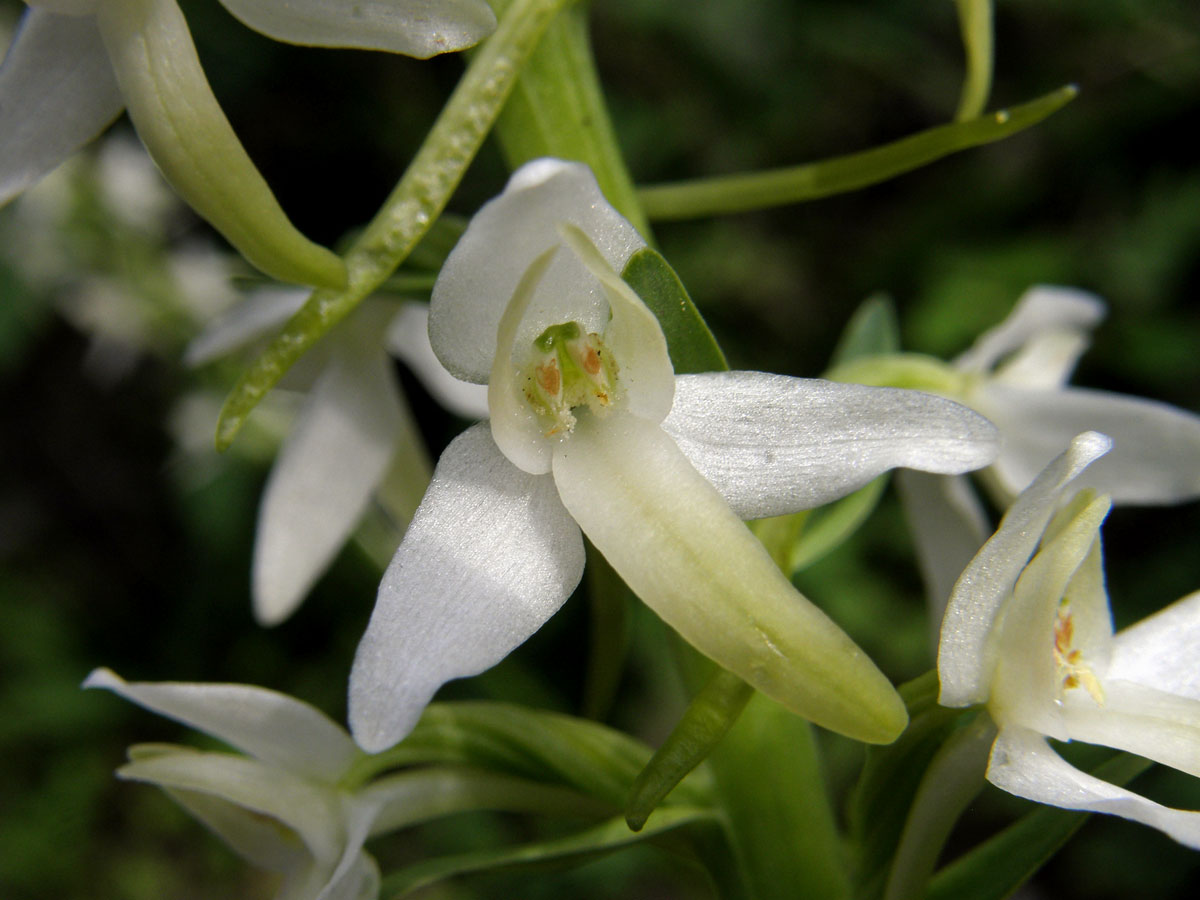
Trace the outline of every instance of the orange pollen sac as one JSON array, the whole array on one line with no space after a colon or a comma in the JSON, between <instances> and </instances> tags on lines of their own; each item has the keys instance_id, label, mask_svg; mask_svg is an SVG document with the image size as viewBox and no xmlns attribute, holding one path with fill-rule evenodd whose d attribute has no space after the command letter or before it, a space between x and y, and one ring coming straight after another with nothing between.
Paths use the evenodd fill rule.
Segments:
<instances>
[{"instance_id":1,"label":"orange pollen sac","mask_svg":"<svg viewBox=\"0 0 1200 900\"><path fill-rule=\"evenodd\" d=\"M1060 610L1056 619L1054 627L1055 649L1056 657L1069 658L1069 652L1073 639L1073 622L1070 614ZM1078 656L1078 650L1074 654Z\"/></svg>"},{"instance_id":2,"label":"orange pollen sac","mask_svg":"<svg viewBox=\"0 0 1200 900\"><path fill-rule=\"evenodd\" d=\"M543 365L537 366L535 371L539 386L549 395L553 396L559 394L561 387L561 377L556 360L552 359Z\"/></svg>"},{"instance_id":3,"label":"orange pollen sac","mask_svg":"<svg viewBox=\"0 0 1200 900\"><path fill-rule=\"evenodd\" d=\"M582 361L582 366L588 374L594 376L599 374L601 370L601 361L598 353L595 348L588 346L585 351Z\"/></svg>"}]
</instances>

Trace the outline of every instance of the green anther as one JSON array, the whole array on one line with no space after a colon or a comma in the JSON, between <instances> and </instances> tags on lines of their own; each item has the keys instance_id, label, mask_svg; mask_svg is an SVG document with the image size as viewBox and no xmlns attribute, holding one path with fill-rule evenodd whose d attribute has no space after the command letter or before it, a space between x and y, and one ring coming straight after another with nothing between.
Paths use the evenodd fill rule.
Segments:
<instances>
[{"instance_id":1,"label":"green anther","mask_svg":"<svg viewBox=\"0 0 1200 900\"><path fill-rule=\"evenodd\" d=\"M576 422L572 410L584 406L599 412L611 405L616 398L616 364L599 336L594 333L584 334L580 325L573 321L549 327L533 341L536 355L525 371L525 396L547 425L546 436L569 433Z\"/></svg>"}]
</instances>

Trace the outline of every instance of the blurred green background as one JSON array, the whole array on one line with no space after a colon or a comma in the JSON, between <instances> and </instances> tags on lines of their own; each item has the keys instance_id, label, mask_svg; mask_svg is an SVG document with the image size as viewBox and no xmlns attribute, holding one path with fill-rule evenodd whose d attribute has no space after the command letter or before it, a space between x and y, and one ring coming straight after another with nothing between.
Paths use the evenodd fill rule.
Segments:
<instances>
[{"instance_id":1,"label":"blurred green background","mask_svg":"<svg viewBox=\"0 0 1200 900\"><path fill-rule=\"evenodd\" d=\"M341 719L348 666L373 601L377 570L352 546L289 623L267 632L250 619L248 572L257 501L270 458L269 427L220 460L194 441L235 370L185 371L178 357L207 310L179 257L217 244L201 224L179 209L116 225L94 173L104 170L105 146L129 131L123 120L45 195L0 210L0 898L270 897L270 880L247 869L154 789L118 783L110 776L130 742L182 739L181 729L112 698L77 689L91 667L106 664L127 678L261 683L305 698ZM1080 98L1034 130L855 194L754 214L658 226L656 237L737 366L816 376L853 308L875 291L895 299L907 349L952 355L1003 314L1030 283L1075 284L1107 298L1111 311L1075 381L1200 409L1200 155L1187 131L1200 115L1200 7L1191 0L1000 0L996 13L997 68L991 109L1026 100L1073 81ZM703 0L677 5L643 0L594 0L592 12L597 60L633 176L642 184L804 162L868 147L949 120L957 102L963 59L951 0ZM301 230L331 244L367 219L406 165L462 69L456 58L419 62L377 54L285 47L243 28L213 0L183 0L211 81L239 135ZM799 586L847 627L898 681L930 665L920 586L892 498L854 541L800 576ZM1038 878L1027 897L1194 897L1199 859L1151 830L1108 819L1092 822ZM1105 529L1111 595L1119 626L1200 587L1200 509L1116 510ZM702 882L668 858L641 850L573 872L467 881L428 896L703 897ZM571 602L547 628L488 677L451 686L446 695L505 697L577 712L587 623L584 604ZM638 649L613 719L653 740L670 726L678 701L648 653ZM379 858L396 861L520 834L520 824L497 816L445 822L380 844ZM506 172L489 142L451 206L465 216L501 187ZM964 842L985 834L1023 805L989 788L962 826ZM1200 808L1196 779L1152 771L1137 786L1174 805ZM456 428L403 372L435 454ZM830 741L835 783L853 769L855 750ZM24 6L4 0L0 21L10 28Z\"/></svg>"}]
</instances>

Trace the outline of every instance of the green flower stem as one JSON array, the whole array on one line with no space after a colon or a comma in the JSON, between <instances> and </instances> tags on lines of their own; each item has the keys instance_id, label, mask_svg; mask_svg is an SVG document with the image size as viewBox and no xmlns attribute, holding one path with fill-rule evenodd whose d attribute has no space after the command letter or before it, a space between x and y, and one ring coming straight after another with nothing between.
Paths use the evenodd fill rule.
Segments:
<instances>
[{"instance_id":1,"label":"green flower stem","mask_svg":"<svg viewBox=\"0 0 1200 900\"><path fill-rule=\"evenodd\" d=\"M252 409L306 351L389 277L423 236L446 205L508 97L522 69L551 20L573 0L514 0L491 38L473 58L467 70L404 176L345 256L350 281L344 291L317 290L240 379L227 398L218 422L216 442L218 449L227 449Z\"/></svg>"},{"instance_id":2,"label":"green flower stem","mask_svg":"<svg viewBox=\"0 0 1200 900\"><path fill-rule=\"evenodd\" d=\"M827 379L841 382L922 390L949 396L959 396L966 392L970 380L968 375L958 371L947 363L934 357L915 353L894 353L860 357L832 368L822 375Z\"/></svg>"},{"instance_id":3,"label":"green flower stem","mask_svg":"<svg viewBox=\"0 0 1200 900\"><path fill-rule=\"evenodd\" d=\"M1070 84L1030 102L968 121L938 126L867 151L788 168L646 187L639 190L640 199L650 220L676 220L748 211L807 201L876 184L962 150L1000 140L1033 125L1057 111L1077 95L1077 88Z\"/></svg>"},{"instance_id":4,"label":"green flower stem","mask_svg":"<svg viewBox=\"0 0 1200 900\"><path fill-rule=\"evenodd\" d=\"M962 122L976 118L983 113L990 93L993 67L993 0L956 0L967 65L955 121Z\"/></svg>"},{"instance_id":5,"label":"green flower stem","mask_svg":"<svg viewBox=\"0 0 1200 900\"><path fill-rule=\"evenodd\" d=\"M553 21L522 73L494 131L509 165L514 169L533 158L548 156L584 162L591 167L606 198L648 241L651 235L648 221L642 209L613 128L590 47L586 7L582 4L567 10ZM512 0L493 0L493 4L500 13Z\"/></svg>"},{"instance_id":6,"label":"green flower stem","mask_svg":"<svg viewBox=\"0 0 1200 900\"><path fill-rule=\"evenodd\" d=\"M884 900L918 900L924 896L927 885L946 840L958 818L982 788L989 751L997 730L988 715L982 714L950 738L935 755L925 773L908 814L893 861L884 894Z\"/></svg>"}]
</instances>

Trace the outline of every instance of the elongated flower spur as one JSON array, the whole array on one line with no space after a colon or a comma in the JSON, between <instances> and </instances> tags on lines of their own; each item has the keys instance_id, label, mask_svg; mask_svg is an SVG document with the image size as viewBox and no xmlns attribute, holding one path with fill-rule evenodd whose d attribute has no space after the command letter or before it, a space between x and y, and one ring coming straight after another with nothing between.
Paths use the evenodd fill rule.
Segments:
<instances>
[{"instance_id":1,"label":"elongated flower spur","mask_svg":"<svg viewBox=\"0 0 1200 900\"><path fill-rule=\"evenodd\" d=\"M33 0L0 69L0 207L100 133L126 108L145 146L174 189L253 264L279 280L335 288L345 283L345 267L332 252L309 241L292 226L233 132L205 78L185 20L175 0ZM484 0L403 0L397 2L326 0L222 0L231 13L256 30L283 42L387 50L422 57L470 46L490 32L496 20Z\"/></svg>"},{"instance_id":2,"label":"elongated flower spur","mask_svg":"<svg viewBox=\"0 0 1200 900\"><path fill-rule=\"evenodd\" d=\"M1114 814L1155 827L1180 842L1200 850L1200 812L1171 809L1082 772L1060 758L1046 739L1086 741L1129 751L1200 777L1200 593L1194 593L1114 636L1104 580L1099 528L1109 509L1110 499L1085 488L1063 506L1061 501L1086 480L1086 468L1110 449L1111 440L1092 431L1077 437L1015 501L996 532L962 574L950 598L942 628L938 659L941 703L950 707L984 703L998 730L987 769L988 781L1018 796L1059 807Z\"/></svg>"},{"instance_id":3,"label":"elongated flower spur","mask_svg":"<svg viewBox=\"0 0 1200 900\"><path fill-rule=\"evenodd\" d=\"M350 722L360 746L379 750L404 737L441 683L486 670L523 642L559 608L581 578L584 561L581 528L638 596L694 646L759 689L819 724L866 741L891 741L905 725L905 711L889 682L840 628L794 589L740 520L815 507L852 491L895 465L958 473L988 464L996 452L993 426L963 407L932 395L747 372L674 376L661 329L654 317L616 272L645 241L605 200L585 166L541 159L518 170L502 195L481 209L443 268L430 305L430 341L446 368L460 379L489 385L490 420L467 430L444 451L428 492L382 582L375 610L356 657L350 688Z\"/></svg>"}]
</instances>

